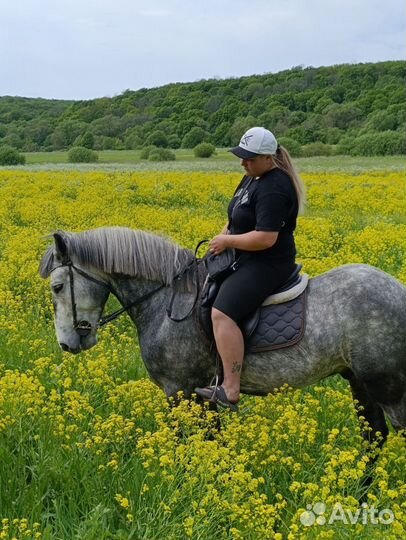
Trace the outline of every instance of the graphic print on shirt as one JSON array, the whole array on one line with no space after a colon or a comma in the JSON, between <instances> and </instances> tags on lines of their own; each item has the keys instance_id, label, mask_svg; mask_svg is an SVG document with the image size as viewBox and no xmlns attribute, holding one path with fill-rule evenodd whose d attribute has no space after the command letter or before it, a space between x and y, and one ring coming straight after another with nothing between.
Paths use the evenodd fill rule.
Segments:
<instances>
[{"instance_id":1,"label":"graphic print on shirt","mask_svg":"<svg viewBox=\"0 0 406 540\"><path fill-rule=\"evenodd\" d=\"M236 193L234 197L236 201L234 205L233 212L239 206L245 204L249 201L249 197L250 195L248 189L249 188L253 180L250 176L249 179L245 186L241 187Z\"/></svg>"},{"instance_id":2,"label":"graphic print on shirt","mask_svg":"<svg viewBox=\"0 0 406 540\"><path fill-rule=\"evenodd\" d=\"M277 242L270 248L255 251L255 259L293 260L296 252L294 237L298 208L297 197L291 179L282 171L274 168L259 179L251 177L245 177L238 187L228 207L229 229L232 234L244 234L251 231L278 232ZM247 256L251 256L248 252Z\"/></svg>"},{"instance_id":3,"label":"graphic print on shirt","mask_svg":"<svg viewBox=\"0 0 406 540\"><path fill-rule=\"evenodd\" d=\"M248 202L248 198L249 198L248 192L246 192L242 197L239 202L240 205L244 204Z\"/></svg>"}]
</instances>

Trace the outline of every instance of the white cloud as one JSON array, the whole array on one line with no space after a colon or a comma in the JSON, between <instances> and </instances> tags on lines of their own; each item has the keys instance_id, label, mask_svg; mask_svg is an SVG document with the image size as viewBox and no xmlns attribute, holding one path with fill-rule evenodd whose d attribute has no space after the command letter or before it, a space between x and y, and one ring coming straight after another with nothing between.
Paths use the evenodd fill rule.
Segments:
<instances>
[{"instance_id":1,"label":"white cloud","mask_svg":"<svg viewBox=\"0 0 406 540\"><path fill-rule=\"evenodd\" d=\"M142 16L149 17L166 17L170 15L170 11L163 9L150 9L148 10L142 10L138 13Z\"/></svg>"},{"instance_id":2,"label":"white cloud","mask_svg":"<svg viewBox=\"0 0 406 540\"><path fill-rule=\"evenodd\" d=\"M71 98L87 98L118 93L127 88L150 87L178 81L191 81L216 75L224 77L276 71L298 65L329 65L338 63L375 61L404 58L405 52L405 23L403 0L386 0L384 6L377 0L259 0L206 0L202 5L184 0L114 0L60 0L56 2L49 0L22 0L13 4L4 2L0 6L0 95L9 94Z\"/></svg>"}]
</instances>

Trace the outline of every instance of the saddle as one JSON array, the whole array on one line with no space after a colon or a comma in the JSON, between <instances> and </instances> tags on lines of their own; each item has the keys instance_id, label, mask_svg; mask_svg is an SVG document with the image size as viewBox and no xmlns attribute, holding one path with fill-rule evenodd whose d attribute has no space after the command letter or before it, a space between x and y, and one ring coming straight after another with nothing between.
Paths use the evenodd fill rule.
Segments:
<instances>
[{"instance_id":1,"label":"saddle","mask_svg":"<svg viewBox=\"0 0 406 540\"><path fill-rule=\"evenodd\" d=\"M299 275L302 265L296 265L295 269L284 284L264 301L262 305L239 325L244 336L246 352L262 352L277 349L294 345L303 337L305 325L306 291L309 279L306 274ZM205 334L210 341L214 340L211 316L211 309L219 288L219 284L207 278L203 287L202 296L199 312L199 318L200 324Z\"/></svg>"}]
</instances>

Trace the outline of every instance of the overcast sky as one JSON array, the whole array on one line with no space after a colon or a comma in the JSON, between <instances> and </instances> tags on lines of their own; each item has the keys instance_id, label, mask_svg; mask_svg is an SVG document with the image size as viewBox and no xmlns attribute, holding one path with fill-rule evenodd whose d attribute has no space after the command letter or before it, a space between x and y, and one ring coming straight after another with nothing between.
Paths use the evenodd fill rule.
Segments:
<instances>
[{"instance_id":1,"label":"overcast sky","mask_svg":"<svg viewBox=\"0 0 406 540\"><path fill-rule=\"evenodd\" d=\"M0 94L51 98L82 99L116 95L127 89L159 86L172 82L184 82L210 78L272 73L298 65L313 66L404 59L406 51L406 31L405 0L205 0L198 2L184 0L0 0Z\"/></svg>"}]
</instances>

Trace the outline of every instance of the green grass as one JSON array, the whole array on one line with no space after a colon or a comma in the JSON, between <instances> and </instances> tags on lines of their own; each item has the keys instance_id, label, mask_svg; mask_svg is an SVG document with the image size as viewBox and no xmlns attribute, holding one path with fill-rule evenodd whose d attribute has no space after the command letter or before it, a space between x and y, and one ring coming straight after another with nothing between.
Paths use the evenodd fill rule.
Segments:
<instances>
[{"instance_id":1,"label":"green grass","mask_svg":"<svg viewBox=\"0 0 406 540\"><path fill-rule=\"evenodd\" d=\"M97 169L101 170L114 168L138 170L201 170L241 171L240 161L225 149L217 149L215 157L203 159L196 159L191 149L180 149L175 151L177 161L171 162L152 162L140 160L140 150L113 150L99 151L99 163L87 164L68 164L68 151L25 153L27 164L21 168L38 169L68 168L73 169ZM335 171L351 173L355 174L371 170L390 170L397 171L406 170L406 156L376 156L372 157L352 156L320 156L307 158L296 158L294 161L300 172L320 172L324 171L331 172Z\"/></svg>"},{"instance_id":2,"label":"green grass","mask_svg":"<svg viewBox=\"0 0 406 540\"><path fill-rule=\"evenodd\" d=\"M105 150L97 152L99 156L99 163L138 163L142 161L140 157L141 150ZM62 163L68 163L68 151L57 151L55 152L35 152L25 153L27 164ZM175 151L177 161L198 161L193 152L193 149L179 149ZM233 161L233 155L229 153L226 149L218 149L215 156L208 159L211 161Z\"/></svg>"}]
</instances>

